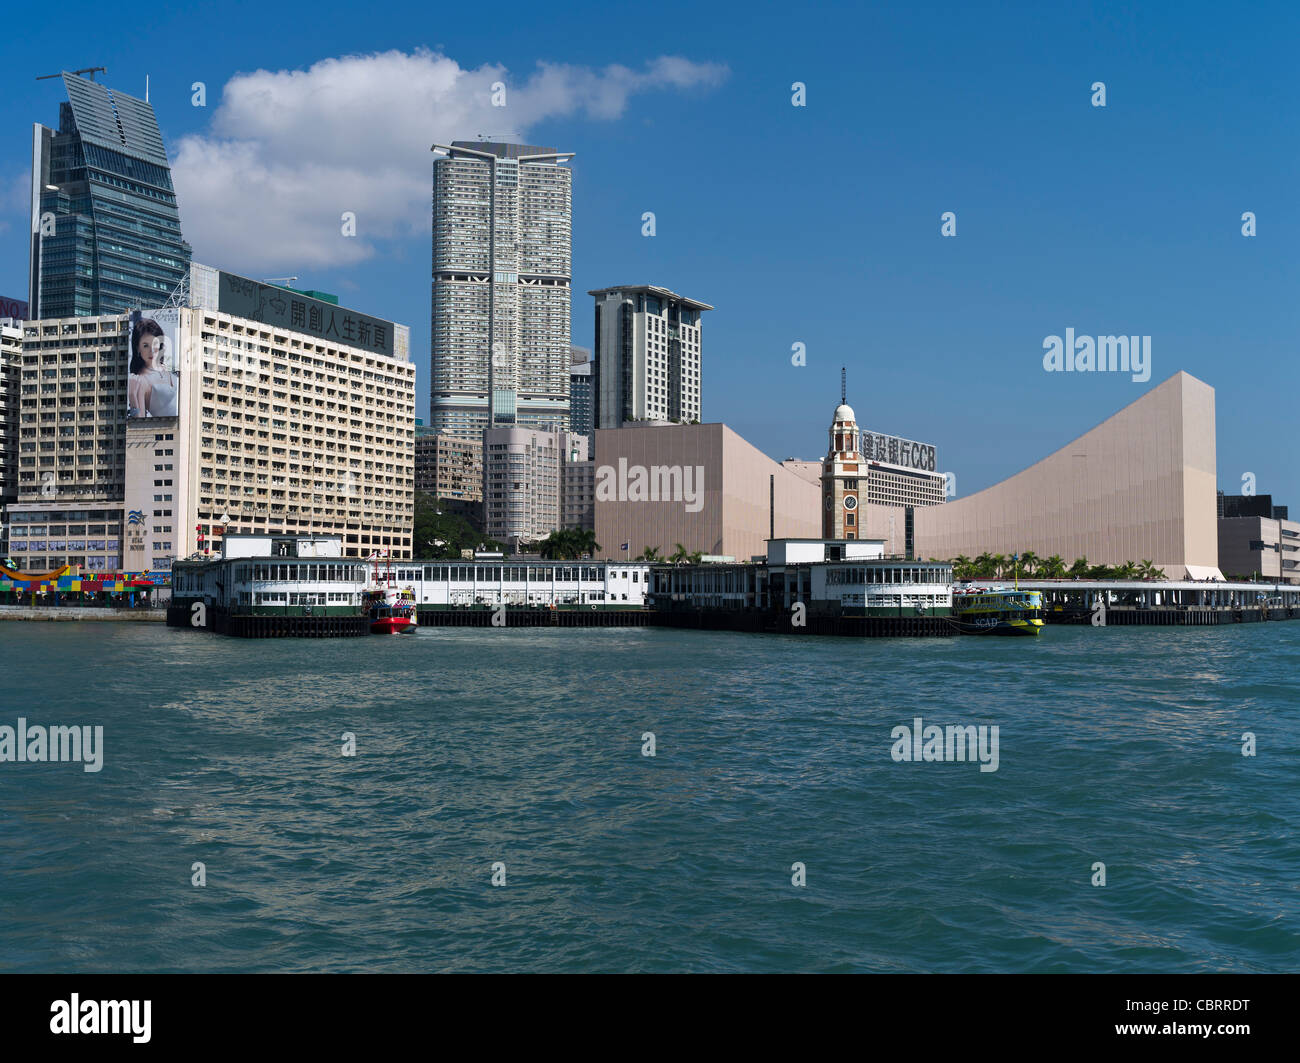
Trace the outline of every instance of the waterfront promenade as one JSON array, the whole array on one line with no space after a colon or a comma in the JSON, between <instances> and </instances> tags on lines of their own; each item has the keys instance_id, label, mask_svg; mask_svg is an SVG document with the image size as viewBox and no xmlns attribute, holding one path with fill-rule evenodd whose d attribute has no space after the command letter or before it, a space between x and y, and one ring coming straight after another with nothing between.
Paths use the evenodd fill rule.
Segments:
<instances>
[{"instance_id":1,"label":"waterfront promenade","mask_svg":"<svg viewBox=\"0 0 1300 1063\"><path fill-rule=\"evenodd\" d=\"M0 621L111 621L164 622L166 618L166 609L134 608L115 608L96 606L60 605L56 606L0 605Z\"/></svg>"}]
</instances>

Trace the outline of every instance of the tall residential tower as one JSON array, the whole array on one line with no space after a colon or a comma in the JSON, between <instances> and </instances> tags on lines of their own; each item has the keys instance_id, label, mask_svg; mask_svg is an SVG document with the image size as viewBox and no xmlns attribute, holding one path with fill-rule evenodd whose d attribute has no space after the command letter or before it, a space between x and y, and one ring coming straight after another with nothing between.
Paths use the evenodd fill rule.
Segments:
<instances>
[{"instance_id":1,"label":"tall residential tower","mask_svg":"<svg viewBox=\"0 0 1300 1063\"><path fill-rule=\"evenodd\" d=\"M637 421L693 423L701 420L701 313L714 307L656 286L641 285L601 289L588 292L595 297L595 427L607 429Z\"/></svg>"},{"instance_id":2,"label":"tall residential tower","mask_svg":"<svg viewBox=\"0 0 1300 1063\"><path fill-rule=\"evenodd\" d=\"M29 317L33 320L116 314L133 307L162 306L187 273L192 251L182 236L176 197L162 137L151 104L74 74L62 74L69 101L60 104L58 131L36 124L33 129L29 279Z\"/></svg>"},{"instance_id":3,"label":"tall residential tower","mask_svg":"<svg viewBox=\"0 0 1300 1063\"><path fill-rule=\"evenodd\" d=\"M506 143L456 141L450 146L434 145L432 222L431 425L436 432L479 441L489 427L569 429L569 386L572 214L572 172L563 164L574 156L548 148Z\"/></svg>"}]
</instances>

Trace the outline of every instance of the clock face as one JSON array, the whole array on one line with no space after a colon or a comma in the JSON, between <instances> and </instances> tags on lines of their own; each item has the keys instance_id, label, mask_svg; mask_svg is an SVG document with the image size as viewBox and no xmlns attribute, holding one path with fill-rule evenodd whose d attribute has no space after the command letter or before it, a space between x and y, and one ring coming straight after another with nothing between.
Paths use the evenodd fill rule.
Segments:
<instances>
[{"instance_id":1,"label":"clock face","mask_svg":"<svg viewBox=\"0 0 1300 1063\"><path fill-rule=\"evenodd\" d=\"M851 495L844 498L844 508L851 511L855 509L857 505L857 501L856 497Z\"/></svg>"}]
</instances>

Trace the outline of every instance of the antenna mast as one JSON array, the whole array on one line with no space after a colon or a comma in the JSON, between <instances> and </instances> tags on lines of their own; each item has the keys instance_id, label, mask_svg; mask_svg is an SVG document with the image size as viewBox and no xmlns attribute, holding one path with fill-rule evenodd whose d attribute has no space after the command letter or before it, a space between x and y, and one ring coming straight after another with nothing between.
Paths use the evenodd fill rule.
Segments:
<instances>
[{"instance_id":1,"label":"antenna mast","mask_svg":"<svg viewBox=\"0 0 1300 1063\"><path fill-rule=\"evenodd\" d=\"M841 405L846 404L846 367L841 367Z\"/></svg>"}]
</instances>

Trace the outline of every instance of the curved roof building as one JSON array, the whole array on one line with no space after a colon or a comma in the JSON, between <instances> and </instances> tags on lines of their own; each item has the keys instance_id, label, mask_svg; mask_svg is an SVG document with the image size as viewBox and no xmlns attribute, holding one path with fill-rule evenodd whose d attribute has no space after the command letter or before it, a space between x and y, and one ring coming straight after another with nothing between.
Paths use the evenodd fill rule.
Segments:
<instances>
[{"instance_id":1,"label":"curved roof building","mask_svg":"<svg viewBox=\"0 0 1300 1063\"><path fill-rule=\"evenodd\" d=\"M1113 565L1150 559L1171 578L1219 578L1218 559L1214 388L1184 372L1179 372L1071 443L1014 476L970 496L915 511L915 549L918 556L944 558L987 552L1009 554L1031 550L1043 558L1058 554L1068 564L1080 556L1095 564Z\"/></svg>"}]
</instances>

